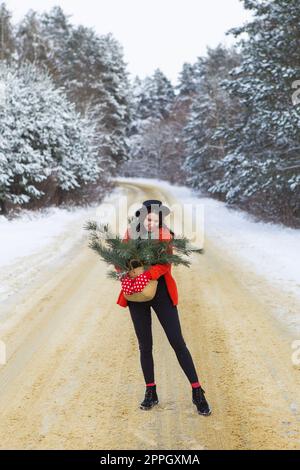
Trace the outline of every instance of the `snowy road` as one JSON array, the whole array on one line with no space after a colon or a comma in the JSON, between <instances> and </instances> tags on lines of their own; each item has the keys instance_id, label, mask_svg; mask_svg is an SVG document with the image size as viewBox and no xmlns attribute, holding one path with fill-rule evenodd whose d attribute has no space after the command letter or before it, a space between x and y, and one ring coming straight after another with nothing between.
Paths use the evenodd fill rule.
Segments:
<instances>
[{"instance_id":1,"label":"snowy road","mask_svg":"<svg viewBox=\"0 0 300 470\"><path fill-rule=\"evenodd\" d=\"M204 199L206 214L204 255L194 254L192 268L172 267L179 289L179 310L184 337L191 352L213 411L210 417L198 416L191 401L190 387L153 311L154 354L159 405L149 412L140 411L137 404L143 399L144 389L136 338L127 310L115 304L120 285L106 277L107 268L88 247L84 235L76 236L73 243L72 233L78 234L83 221L93 213L84 212L73 220L40 251L14 260L1 269L3 293L13 288L11 296L4 295L1 304L1 339L7 346L7 364L0 366L0 448L113 449L300 449L300 368L292 360L292 343L299 338L299 298L297 294L298 278L292 267L296 260L287 259L280 280L267 262L272 256L272 232L269 233L269 251L262 248L265 234L259 224L258 245L253 237L251 262L243 257L243 243L248 243L250 230L242 222L232 251L229 236L230 219L217 218L215 201ZM120 179L120 194L127 195L131 203L149 198L160 198L171 204L179 198L187 197L187 193L170 185L140 180L127 181ZM47 258L65 242L69 248L49 265ZM297 238L289 231L290 246L296 246ZM264 251L263 270L259 264L259 250ZM284 261L279 257L272 266Z\"/></svg>"}]
</instances>

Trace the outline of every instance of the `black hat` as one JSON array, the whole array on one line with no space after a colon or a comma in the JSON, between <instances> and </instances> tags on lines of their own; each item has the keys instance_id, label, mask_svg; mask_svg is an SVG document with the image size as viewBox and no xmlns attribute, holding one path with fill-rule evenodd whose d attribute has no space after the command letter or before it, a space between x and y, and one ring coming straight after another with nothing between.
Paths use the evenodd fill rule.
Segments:
<instances>
[{"instance_id":1,"label":"black hat","mask_svg":"<svg viewBox=\"0 0 300 470\"><path fill-rule=\"evenodd\" d=\"M165 205L164 206L160 200L150 199L143 202L142 205L147 208L152 206L153 211L163 212L162 213L162 215L165 216L169 214L171 212L169 208ZM140 208L140 209L135 212L135 216L138 217L139 217L140 213L143 209L143 207Z\"/></svg>"}]
</instances>

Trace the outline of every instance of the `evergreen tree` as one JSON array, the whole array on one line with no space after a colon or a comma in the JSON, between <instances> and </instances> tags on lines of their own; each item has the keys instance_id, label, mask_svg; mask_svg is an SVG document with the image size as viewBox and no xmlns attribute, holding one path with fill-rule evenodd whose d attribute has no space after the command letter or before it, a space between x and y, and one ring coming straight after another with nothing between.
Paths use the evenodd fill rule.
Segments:
<instances>
[{"instance_id":1,"label":"evergreen tree","mask_svg":"<svg viewBox=\"0 0 300 470\"><path fill-rule=\"evenodd\" d=\"M136 119L142 120L153 119L161 119L169 116L174 101L175 95L173 87L171 83L163 73L158 69L156 69L152 76L147 76L143 81L136 77L133 83L134 93L135 115Z\"/></svg>"},{"instance_id":2,"label":"evergreen tree","mask_svg":"<svg viewBox=\"0 0 300 470\"><path fill-rule=\"evenodd\" d=\"M63 75L64 68L69 64L64 61L68 60L65 54L68 40L72 30L72 25L70 21L71 15L66 15L60 6L54 6L49 12L45 12L40 15L40 21L43 37L49 46L49 51L47 57L47 67L56 84L59 86L63 86L65 77Z\"/></svg>"},{"instance_id":3,"label":"evergreen tree","mask_svg":"<svg viewBox=\"0 0 300 470\"><path fill-rule=\"evenodd\" d=\"M5 1L0 4L0 60L3 61L11 62L15 59L14 55L16 46L15 41L15 34L14 29L11 23L11 14L6 7Z\"/></svg>"},{"instance_id":4,"label":"evergreen tree","mask_svg":"<svg viewBox=\"0 0 300 470\"><path fill-rule=\"evenodd\" d=\"M123 59L123 49L117 40L110 33L101 37L102 51L102 55L104 59L104 68L101 77L103 95L100 94L101 100L96 108L101 110L99 123L99 127L101 131L101 149L103 154L109 156L111 163L110 168L111 174L116 174L116 171L121 164L129 159L129 147L127 139L130 127L131 114L130 111L130 88L129 75L126 69L126 65Z\"/></svg>"},{"instance_id":5,"label":"evergreen tree","mask_svg":"<svg viewBox=\"0 0 300 470\"><path fill-rule=\"evenodd\" d=\"M106 170L109 174L113 174L116 168L127 158L128 150L126 139L130 119L128 107L128 91L129 87L128 76L119 43L110 34L102 36L97 35L92 29L81 25L70 28L65 37L61 32L62 47L57 59L56 69L58 78L57 83L64 86L70 99L76 104L76 109L83 114L87 112L94 118L99 136L99 155L105 157L106 165Z\"/></svg>"},{"instance_id":6,"label":"evergreen tree","mask_svg":"<svg viewBox=\"0 0 300 470\"><path fill-rule=\"evenodd\" d=\"M224 191L226 198L229 202L241 204L253 211L273 220L281 220L286 223L300 225L300 209L299 142L300 138L299 117L299 105L292 105L293 84L300 76L299 50L300 44L299 26L300 22L299 0L274 0L270 1L244 0L244 6L252 11L254 19L239 28L235 28L230 31L235 37L240 38L239 45L243 63L232 71L231 79L223 84L230 94L239 100L247 112L241 115L241 124L239 130L239 141L234 143L234 150L223 160L224 177L217 182L214 189ZM228 133L224 128L224 136ZM235 129L230 129L232 135Z\"/></svg>"},{"instance_id":7,"label":"evergreen tree","mask_svg":"<svg viewBox=\"0 0 300 470\"><path fill-rule=\"evenodd\" d=\"M96 123L98 135L98 151L106 170L107 174L114 174L119 165L127 159L129 150L127 143L127 136L129 129L130 118L128 93L130 88L128 74L123 57L123 51L121 46L110 33L106 35L98 35L93 29L81 25L72 27L68 18L60 7L55 7L42 17L45 36L55 52L52 60L54 77L58 86L64 86L70 99L76 104L76 109L83 114L88 114Z\"/></svg>"},{"instance_id":8,"label":"evergreen tree","mask_svg":"<svg viewBox=\"0 0 300 470\"><path fill-rule=\"evenodd\" d=\"M182 100L188 98L194 94L197 90L197 86L195 66L189 63L185 62L182 67L182 69L179 74L179 82L175 89L178 93L178 97Z\"/></svg>"},{"instance_id":9,"label":"evergreen tree","mask_svg":"<svg viewBox=\"0 0 300 470\"><path fill-rule=\"evenodd\" d=\"M200 188L205 191L209 191L212 185L223 173L220 163L229 150L228 142L220 132L222 126L227 128L233 126L239 113L237 113L238 105L235 100L229 98L229 94L225 92L221 85L222 80L228 76L232 67L238 63L239 59L238 55L234 49L227 49L220 44L215 49L207 48L207 57L199 57L194 67L195 72L196 90L192 97L186 124L183 130L183 137L185 145L185 158L183 168L187 175L187 182L194 188Z\"/></svg>"},{"instance_id":10,"label":"evergreen tree","mask_svg":"<svg viewBox=\"0 0 300 470\"><path fill-rule=\"evenodd\" d=\"M31 9L25 16L23 20L19 23L16 34L16 38L18 54L18 60L21 65L25 61L29 61L36 64L43 65L47 65L47 61L50 50L49 46L44 37L39 18L36 12Z\"/></svg>"},{"instance_id":11,"label":"evergreen tree","mask_svg":"<svg viewBox=\"0 0 300 470\"><path fill-rule=\"evenodd\" d=\"M58 191L66 192L96 181L101 171L98 159L93 125L76 112L74 105L68 101L62 89L56 89L48 73L40 70L35 65L28 63L20 67L8 67L2 64L0 70L0 79L5 87L5 98L0 107L0 163L0 195L2 211L6 211L7 204L14 205L21 205L44 196L43 185L49 178L53 180Z\"/></svg>"},{"instance_id":12,"label":"evergreen tree","mask_svg":"<svg viewBox=\"0 0 300 470\"><path fill-rule=\"evenodd\" d=\"M143 81L136 77L131 85L131 102L130 111L132 118L131 125L129 129L129 143L130 151L128 163L123 166L121 170L123 174L130 175L148 176L150 171L153 176L163 177L163 160L166 156L166 150L169 144L164 140L169 133L166 128L166 122L171 117L175 96L174 90L171 83L159 69L156 69L152 76L147 76Z\"/></svg>"},{"instance_id":13,"label":"evergreen tree","mask_svg":"<svg viewBox=\"0 0 300 470\"><path fill-rule=\"evenodd\" d=\"M170 116L170 112L173 104L175 95L173 87L171 83L158 67L154 72L152 80L151 95L152 101L151 99L152 108L154 112L154 117L159 117L166 118Z\"/></svg>"}]
</instances>

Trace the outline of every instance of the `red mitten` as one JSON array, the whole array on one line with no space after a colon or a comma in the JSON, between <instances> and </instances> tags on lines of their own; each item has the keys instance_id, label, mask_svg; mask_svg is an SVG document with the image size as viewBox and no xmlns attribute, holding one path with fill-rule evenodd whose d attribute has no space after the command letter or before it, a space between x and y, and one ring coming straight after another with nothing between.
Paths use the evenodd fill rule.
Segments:
<instances>
[{"instance_id":1,"label":"red mitten","mask_svg":"<svg viewBox=\"0 0 300 470\"><path fill-rule=\"evenodd\" d=\"M121 281L122 289L125 294L130 295L134 292L133 288L134 278L131 278L127 273L126 275L122 277Z\"/></svg>"},{"instance_id":2,"label":"red mitten","mask_svg":"<svg viewBox=\"0 0 300 470\"><path fill-rule=\"evenodd\" d=\"M147 271L145 271L136 277L134 279L133 288L133 292L141 292L148 283L151 278L151 275L148 269Z\"/></svg>"}]
</instances>

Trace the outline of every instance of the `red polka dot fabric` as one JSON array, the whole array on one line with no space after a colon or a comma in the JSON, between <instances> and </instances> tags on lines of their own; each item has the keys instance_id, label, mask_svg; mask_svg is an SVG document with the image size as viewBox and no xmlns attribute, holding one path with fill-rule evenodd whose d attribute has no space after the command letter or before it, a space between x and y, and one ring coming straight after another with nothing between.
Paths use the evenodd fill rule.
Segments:
<instances>
[{"instance_id":1,"label":"red polka dot fabric","mask_svg":"<svg viewBox=\"0 0 300 470\"><path fill-rule=\"evenodd\" d=\"M134 293L141 292L148 283L151 278L150 272L149 271L145 271L139 275L134 278L129 277L128 273L121 279L121 283L123 292L128 295L130 295Z\"/></svg>"}]
</instances>

